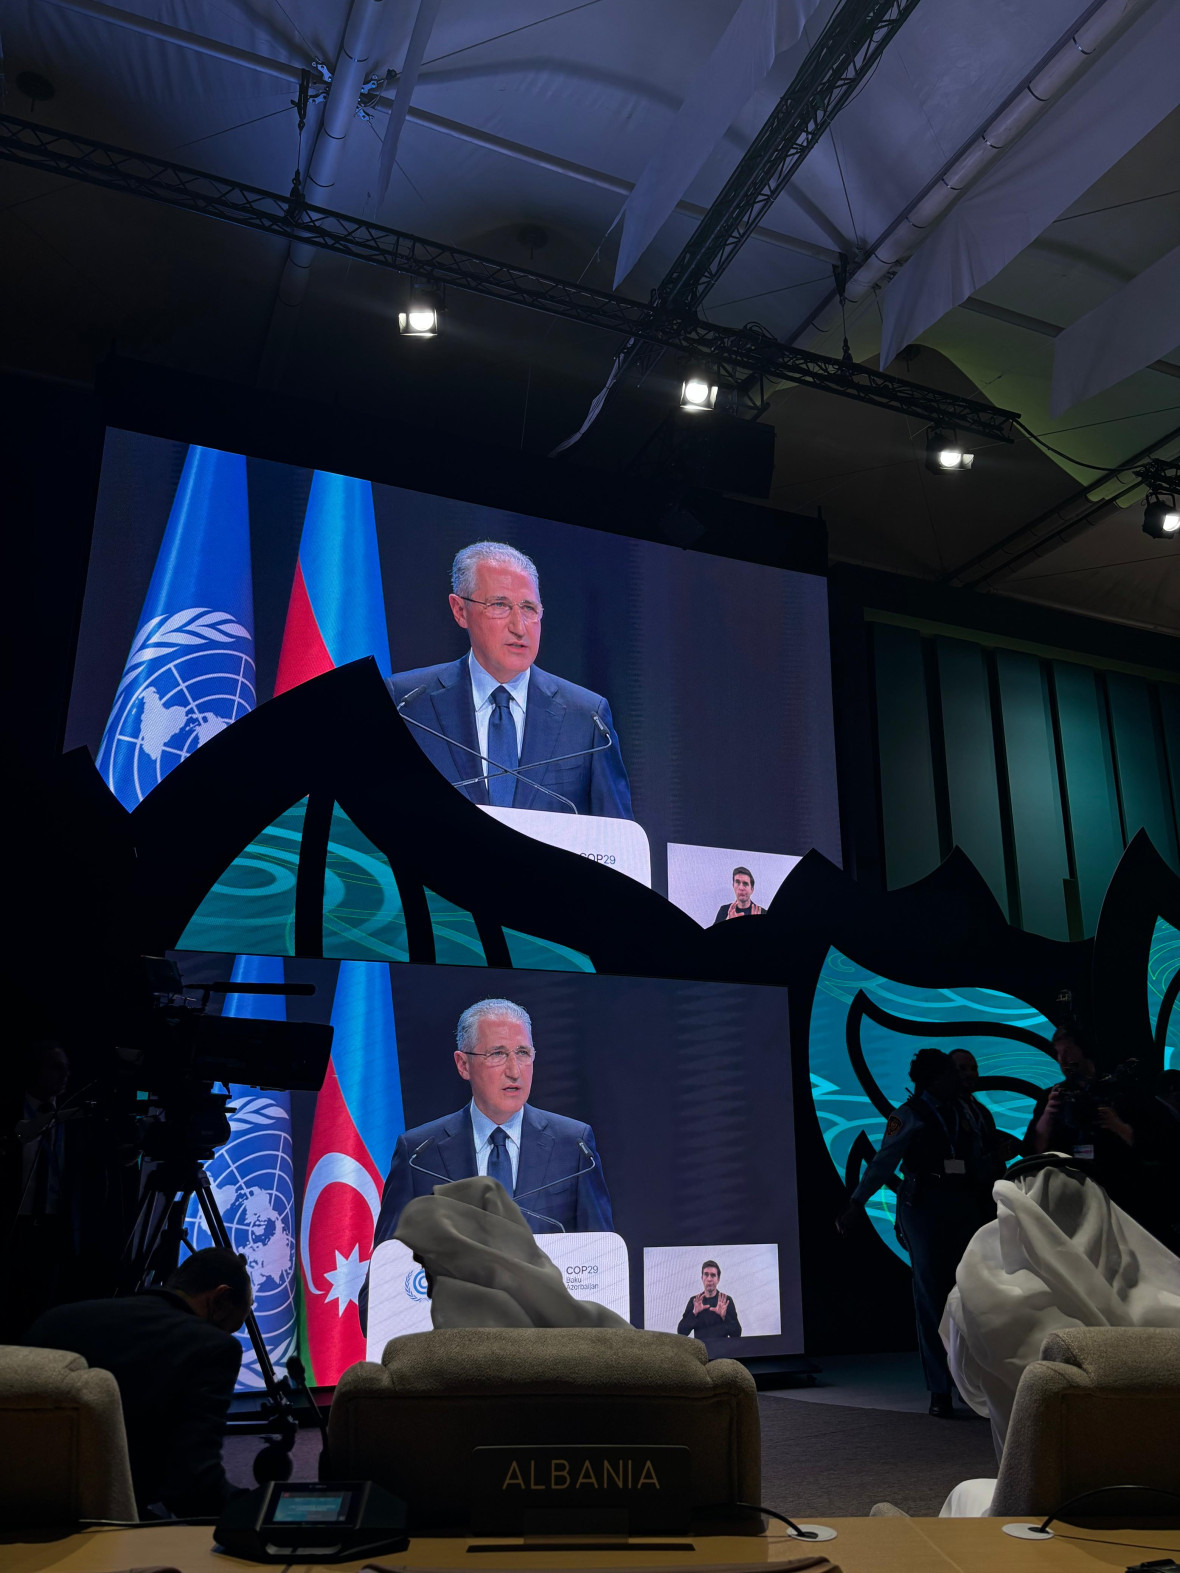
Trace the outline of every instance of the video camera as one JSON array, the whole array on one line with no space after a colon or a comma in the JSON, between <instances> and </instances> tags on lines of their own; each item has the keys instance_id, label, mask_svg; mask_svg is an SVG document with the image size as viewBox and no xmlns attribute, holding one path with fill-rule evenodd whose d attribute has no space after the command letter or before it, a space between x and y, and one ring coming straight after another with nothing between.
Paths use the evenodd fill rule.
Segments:
<instances>
[{"instance_id":1,"label":"video camera","mask_svg":"<svg viewBox=\"0 0 1180 1573\"><path fill-rule=\"evenodd\" d=\"M226 1111L230 1082L266 1089L319 1091L331 1052L332 1028L326 1025L208 1014L210 996L221 993L311 995L315 985L217 982L188 991L175 962L165 958L144 957L141 1005L119 1036L115 1052L115 1081L125 1098L130 1093L130 1126L123 1139L153 1162L151 1184L158 1192L191 1189L194 1169L231 1137ZM224 1084L225 1093L214 1093L216 1083Z\"/></svg>"},{"instance_id":2,"label":"video camera","mask_svg":"<svg viewBox=\"0 0 1180 1573\"><path fill-rule=\"evenodd\" d=\"M1074 1138L1091 1137L1099 1127L1098 1112L1101 1107L1112 1107L1118 1110L1120 1105L1139 1094L1143 1082L1139 1060L1132 1058L1119 1064L1109 1073L1088 1084L1075 1075L1066 1076L1061 1107L1061 1122Z\"/></svg>"}]
</instances>

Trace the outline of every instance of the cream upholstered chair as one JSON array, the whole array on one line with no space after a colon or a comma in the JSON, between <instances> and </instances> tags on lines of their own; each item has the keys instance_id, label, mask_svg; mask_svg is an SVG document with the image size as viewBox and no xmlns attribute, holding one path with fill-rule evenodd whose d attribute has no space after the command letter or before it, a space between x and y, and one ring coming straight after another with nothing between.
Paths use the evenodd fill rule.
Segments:
<instances>
[{"instance_id":1,"label":"cream upholstered chair","mask_svg":"<svg viewBox=\"0 0 1180 1573\"><path fill-rule=\"evenodd\" d=\"M1050 1513L1074 1496L1108 1485L1139 1484L1160 1491L1180 1492L1180 1329L1099 1327L1064 1329L1045 1338L1039 1360L1029 1365L1021 1375L989 1514L1008 1517ZM1114 1514L1131 1519L1154 1514L1180 1517L1179 1502L1120 1493L1119 1497L1077 1506L1079 1517Z\"/></svg>"},{"instance_id":2,"label":"cream upholstered chair","mask_svg":"<svg viewBox=\"0 0 1180 1573\"><path fill-rule=\"evenodd\" d=\"M80 1355L63 1351L0 1345L0 1523L6 1527L46 1527L73 1524L82 1519L136 1520L136 1512L119 1391L113 1376L105 1370L91 1369Z\"/></svg>"},{"instance_id":3,"label":"cream upholstered chair","mask_svg":"<svg viewBox=\"0 0 1180 1573\"><path fill-rule=\"evenodd\" d=\"M761 1466L759 1418L754 1380L736 1360L709 1360L699 1342L670 1334L609 1328L485 1328L438 1330L395 1338L386 1345L381 1363L361 1362L343 1373L330 1409L327 1477L369 1479L407 1500L416 1532L461 1529L467 1521L463 1462L480 1445L681 1445L690 1448L692 1500L698 1513L759 1501Z\"/></svg>"}]
</instances>

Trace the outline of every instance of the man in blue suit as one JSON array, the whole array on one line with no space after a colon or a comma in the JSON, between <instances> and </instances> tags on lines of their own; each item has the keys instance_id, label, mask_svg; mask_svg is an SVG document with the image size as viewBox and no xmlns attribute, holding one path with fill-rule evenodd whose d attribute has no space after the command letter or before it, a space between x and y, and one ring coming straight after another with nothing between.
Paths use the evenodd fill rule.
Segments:
<instances>
[{"instance_id":1,"label":"man in blue suit","mask_svg":"<svg viewBox=\"0 0 1180 1573\"><path fill-rule=\"evenodd\" d=\"M465 548L454 559L449 603L456 622L469 634L470 652L456 661L395 673L389 680L390 691L421 747L437 768L475 803L633 819L629 784L606 697L536 668L543 612L536 567L528 557L506 544L484 541Z\"/></svg>"},{"instance_id":2,"label":"man in blue suit","mask_svg":"<svg viewBox=\"0 0 1180 1573\"><path fill-rule=\"evenodd\" d=\"M454 1057L458 1073L471 1089L471 1102L455 1113L406 1131L397 1140L374 1234L374 1247L394 1235L403 1207L415 1196L429 1195L438 1184L485 1174L497 1179L514 1198L535 1233L614 1231L612 1207L590 1125L529 1106L535 1056L529 1013L509 1000L491 997L469 1007L459 1018ZM361 1325L367 1325L367 1281L360 1295Z\"/></svg>"}]
</instances>

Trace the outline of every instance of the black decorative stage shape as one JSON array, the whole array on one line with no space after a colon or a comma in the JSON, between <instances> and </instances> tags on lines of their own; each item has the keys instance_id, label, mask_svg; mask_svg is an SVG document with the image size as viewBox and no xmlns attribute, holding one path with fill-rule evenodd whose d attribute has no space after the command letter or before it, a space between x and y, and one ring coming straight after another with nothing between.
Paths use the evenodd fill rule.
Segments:
<instances>
[{"instance_id":1,"label":"black decorative stage shape","mask_svg":"<svg viewBox=\"0 0 1180 1573\"><path fill-rule=\"evenodd\" d=\"M804 1312L810 1350L895 1347L912 1341L907 1268L888 1248L884 1227L845 1244L832 1229L847 1178L872 1151L872 1124L900 1099L898 1069L923 1042L964 1041L979 1052L986 1090L1016 1118L1027 1115L1064 989L1075 1013L1095 1029L1108 1066L1135 1057L1148 1075L1177 1060L1180 882L1141 832L1131 843L1111 880L1094 940L1060 944L1008 926L982 877L960 850L918 884L888 893L868 891L813 851L793 869L761 920L700 928L688 915L636 881L577 856L525 839L470 804L434 771L395 710L373 660L364 660L321 676L257 708L190 755L128 815L108 792L82 750L65 758L58 793L38 805L55 842L46 875L56 881L51 945L105 957L175 948L201 902L236 856L296 802L308 801L298 865L293 954L322 956L325 854L334 804L390 864L404 907L410 962L436 960L428 891L472 916L489 967L512 966L505 929L581 953L586 969L623 976L785 986L790 996ZM1003 1052L1026 1057L1023 1070L1001 1065Z\"/></svg>"}]
</instances>

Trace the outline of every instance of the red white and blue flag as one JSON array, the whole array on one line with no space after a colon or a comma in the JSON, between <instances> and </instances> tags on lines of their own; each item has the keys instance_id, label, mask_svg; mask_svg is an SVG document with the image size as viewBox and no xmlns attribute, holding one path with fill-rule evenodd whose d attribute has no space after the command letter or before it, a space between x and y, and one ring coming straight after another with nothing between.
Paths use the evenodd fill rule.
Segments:
<instances>
[{"instance_id":1,"label":"red white and blue flag","mask_svg":"<svg viewBox=\"0 0 1180 1573\"><path fill-rule=\"evenodd\" d=\"M368 655L375 656L383 676L390 675L390 658L371 483L318 471L313 476L288 610L275 687L276 695L335 668Z\"/></svg>"},{"instance_id":2,"label":"red white and blue flag","mask_svg":"<svg viewBox=\"0 0 1180 1573\"><path fill-rule=\"evenodd\" d=\"M340 965L331 1018L334 1033L332 1057L317 1103L311 1140L300 1230L300 1253L308 1359L315 1384L333 1385L347 1367L366 1356L357 1303L366 1276L384 1181L404 1122L389 967L386 963L343 961Z\"/></svg>"},{"instance_id":3,"label":"red white and blue flag","mask_svg":"<svg viewBox=\"0 0 1180 1573\"><path fill-rule=\"evenodd\" d=\"M365 1355L357 1302L367 1271L382 1188L403 1119L390 981L386 964L341 962L331 1020L335 1030L332 1057L316 1107L300 1225L300 1253L308 1362L317 1385L333 1385L343 1370ZM276 679L275 695L368 654L376 658L383 677L390 674L390 659L371 483L317 470L310 490Z\"/></svg>"}]
</instances>

